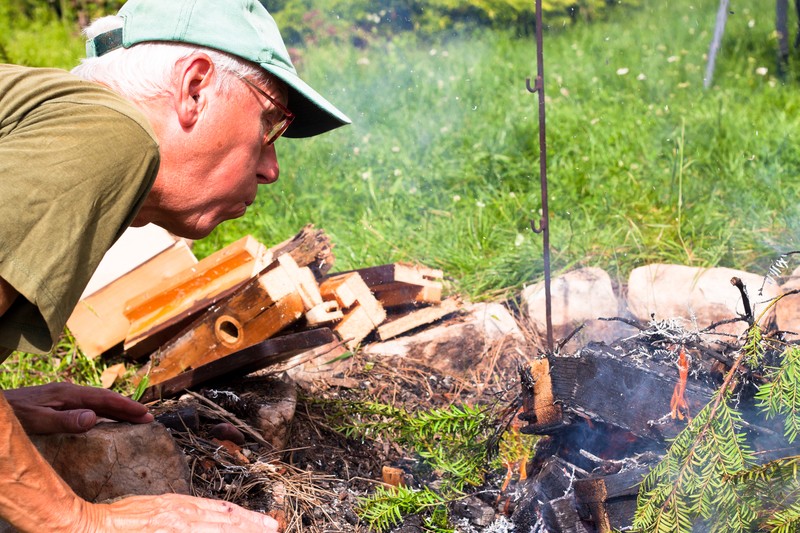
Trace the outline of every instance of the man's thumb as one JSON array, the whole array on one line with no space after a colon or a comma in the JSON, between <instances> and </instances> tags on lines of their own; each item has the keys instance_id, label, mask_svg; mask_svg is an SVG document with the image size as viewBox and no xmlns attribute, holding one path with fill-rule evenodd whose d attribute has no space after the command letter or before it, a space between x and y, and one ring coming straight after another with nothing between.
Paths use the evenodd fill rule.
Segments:
<instances>
[{"instance_id":1,"label":"man's thumb","mask_svg":"<svg viewBox=\"0 0 800 533\"><path fill-rule=\"evenodd\" d=\"M95 425L97 420L96 414L90 410L73 410L57 412L54 417L53 425L58 427L57 431L68 433L82 433L87 431Z\"/></svg>"}]
</instances>

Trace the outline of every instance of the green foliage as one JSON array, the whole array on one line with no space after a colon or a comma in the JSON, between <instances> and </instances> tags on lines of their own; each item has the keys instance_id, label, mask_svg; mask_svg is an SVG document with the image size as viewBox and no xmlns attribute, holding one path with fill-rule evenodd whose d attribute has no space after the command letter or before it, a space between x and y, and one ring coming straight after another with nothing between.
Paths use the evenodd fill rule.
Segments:
<instances>
[{"instance_id":1,"label":"green foliage","mask_svg":"<svg viewBox=\"0 0 800 533\"><path fill-rule=\"evenodd\" d=\"M286 0L265 3L284 32L285 39L292 44L335 42L354 42L362 45L377 37L395 36L413 30L415 37L427 38L445 31L469 31L483 27L511 29L520 33L531 33L535 25L535 2L528 0ZM576 20L592 20L607 15L610 9L622 3L603 0L545 0L542 5L544 23L551 27L562 27ZM626 6L638 5L638 0L624 0Z\"/></svg>"},{"instance_id":2,"label":"green foliage","mask_svg":"<svg viewBox=\"0 0 800 533\"><path fill-rule=\"evenodd\" d=\"M760 386L757 395L761 407L765 410L768 417L783 416L785 420L785 432L791 443L796 439L800 430L800 347L793 346L788 348L783 352L781 365L776 368L772 368L766 377L767 382Z\"/></svg>"},{"instance_id":3,"label":"green foliage","mask_svg":"<svg viewBox=\"0 0 800 533\"><path fill-rule=\"evenodd\" d=\"M351 438L385 438L414 451L438 479L436 491L430 487L419 489L403 487L396 489L379 488L376 493L362 500L359 506L361 518L372 528L382 531L401 521L402 517L411 514L422 514L430 531L449 531L446 503L462 496L465 489L482 484L489 462L489 437L494 433L488 409L453 405L447 408L410 412L401 407L367 401L327 403L334 409L330 417L336 420L338 430Z\"/></svg>"},{"instance_id":4,"label":"green foliage","mask_svg":"<svg viewBox=\"0 0 800 533\"><path fill-rule=\"evenodd\" d=\"M0 372L0 389L7 389L33 385L39 385L57 381L67 381L82 385L100 386L101 382L100 378L107 365L101 360L88 358L81 352L69 331L65 330L64 334L51 353L43 355L20 352L15 352L5 361L3 372Z\"/></svg>"},{"instance_id":5,"label":"green foliage","mask_svg":"<svg viewBox=\"0 0 800 533\"><path fill-rule=\"evenodd\" d=\"M762 464L756 464L756 455L748 448L740 413L731 406L732 384L740 366L746 364L754 368L763 363L767 340L763 338L758 324L754 324L747 333L745 345L724 382L713 398L674 440L662 461L650 472L641 485L634 522L634 530L649 533L696 531L698 527L711 532L795 531L800 519L800 485L798 477L799 457L787 457ZM799 392L800 347L790 346L783 351L781 365L768 371L755 396L768 417L785 416L785 435L793 442L799 430L800 396Z\"/></svg>"},{"instance_id":6,"label":"green foliage","mask_svg":"<svg viewBox=\"0 0 800 533\"><path fill-rule=\"evenodd\" d=\"M665 531L692 531L692 523L698 518L708 519L715 516L721 502L730 497L732 488L725 480L751 466L754 462L752 452L747 448L741 428L742 423L740 414L728 404L727 392L722 390L717 393L717 397L698 414L678 436L671 445L666 456L648 475L642 483L634 523L635 530L658 532Z\"/></svg>"}]
</instances>

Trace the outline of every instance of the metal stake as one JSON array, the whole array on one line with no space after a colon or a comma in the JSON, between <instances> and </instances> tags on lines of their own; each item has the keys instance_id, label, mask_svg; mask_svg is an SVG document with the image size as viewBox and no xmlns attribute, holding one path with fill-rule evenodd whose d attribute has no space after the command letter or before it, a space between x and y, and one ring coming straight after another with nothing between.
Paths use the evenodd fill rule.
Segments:
<instances>
[{"instance_id":1,"label":"metal stake","mask_svg":"<svg viewBox=\"0 0 800 533\"><path fill-rule=\"evenodd\" d=\"M526 87L529 92L538 93L539 143L540 149L540 172L542 213L538 227L533 219L529 222L534 233L543 234L543 251L546 323L547 347L548 353L552 353L554 348L553 339L551 293L549 218L546 163L546 131L544 77L542 11L541 0L535 0L535 8L536 12L535 19L535 35L537 47L537 75L534 88L530 84L530 78L526 78Z\"/></svg>"}]
</instances>

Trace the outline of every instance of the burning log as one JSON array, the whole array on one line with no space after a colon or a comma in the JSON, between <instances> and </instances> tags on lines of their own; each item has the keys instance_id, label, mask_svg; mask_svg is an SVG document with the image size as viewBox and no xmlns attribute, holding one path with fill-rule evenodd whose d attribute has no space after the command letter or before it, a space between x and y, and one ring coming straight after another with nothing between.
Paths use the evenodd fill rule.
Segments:
<instances>
[{"instance_id":1,"label":"burning log","mask_svg":"<svg viewBox=\"0 0 800 533\"><path fill-rule=\"evenodd\" d=\"M592 476L575 482L575 497L578 513L582 520L591 521L598 533L608 533L630 528L636 507L636 501L640 483L649 471L644 468L636 468L607 476Z\"/></svg>"},{"instance_id":2,"label":"burning log","mask_svg":"<svg viewBox=\"0 0 800 533\"><path fill-rule=\"evenodd\" d=\"M677 387L683 392L684 404L696 412L710 400L714 392L714 386L695 379L687 379L686 385L680 385L681 377L677 376L674 368L660 361L649 359L644 363L633 356L617 353L603 345L588 345L575 357L550 357L549 362L551 369L553 398L573 414L595 421L608 423L630 432L639 437L661 440L674 436L680 429L670 416L671 412L672 397Z\"/></svg>"}]
</instances>

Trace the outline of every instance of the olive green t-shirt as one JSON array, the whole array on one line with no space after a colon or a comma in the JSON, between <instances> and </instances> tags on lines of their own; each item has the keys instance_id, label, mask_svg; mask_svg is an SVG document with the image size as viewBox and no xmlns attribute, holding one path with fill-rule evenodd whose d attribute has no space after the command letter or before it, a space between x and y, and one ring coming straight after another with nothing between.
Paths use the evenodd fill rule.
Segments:
<instances>
[{"instance_id":1,"label":"olive green t-shirt","mask_svg":"<svg viewBox=\"0 0 800 533\"><path fill-rule=\"evenodd\" d=\"M60 70L0 65L0 275L20 293L13 305L0 319L0 347L43 353L51 349L103 255L131 223L153 184L160 162L157 141L145 116L130 103L108 89Z\"/></svg>"}]
</instances>

